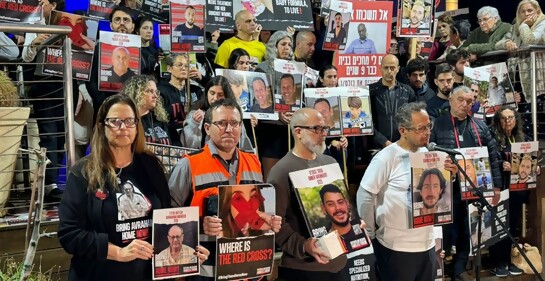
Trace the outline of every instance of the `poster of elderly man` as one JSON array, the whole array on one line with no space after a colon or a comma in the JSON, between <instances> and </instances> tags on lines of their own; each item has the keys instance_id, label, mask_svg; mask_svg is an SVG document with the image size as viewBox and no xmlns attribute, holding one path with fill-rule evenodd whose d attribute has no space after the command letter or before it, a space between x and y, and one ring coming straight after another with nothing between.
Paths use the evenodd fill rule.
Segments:
<instances>
[{"instance_id":1,"label":"poster of elderly man","mask_svg":"<svg viewBox=\"0 0 545 281\"><path fill-rule=\"evenodd\" d=\"M100 31L99 64L99 91L119 91L122 87L124 82L131 77L140 73L141 40L139 35L117 33Z\"/></svg>"}]
</instances>

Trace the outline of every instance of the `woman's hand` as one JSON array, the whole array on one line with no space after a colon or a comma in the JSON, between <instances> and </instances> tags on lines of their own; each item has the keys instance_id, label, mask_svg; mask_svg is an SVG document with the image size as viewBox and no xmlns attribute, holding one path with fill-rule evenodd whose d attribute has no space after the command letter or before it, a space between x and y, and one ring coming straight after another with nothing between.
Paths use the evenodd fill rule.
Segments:
<instances>
[{"instance_id":1,"label":"woman's hand","mask_svg":"<svg viewBox=\"0 0 545 281\"><path fill-rule=\"evenodd\" d=\"M511 171L511 166L509 162L505 161L503 163L503 171Z\"/></svg>"},{"instance_id":2,"label":"woman's hand","mask_svg":"<svg viewBox=\"0 0 545 281\"><path fill-rule=\"evenodd\" d=\"M211 33L211 43L215 43L214 44L218 43L217 41L220 36L220 30L215 30L215 31Z\"/></svg>"},{"instance_id":3,"label":"woman's hand","mask_svg":"<svg viewBox=\"0 0 545 281\"><path fill-rule=\"evenodd\" d=\"M516 51L518 47L516 43L510 40L507 40L504 45L505 49L509 51L510 52Z\"/></svg>"},{"instance_id":4,"label":"woman's hand","mask_svg":"<svg viewBox=\"0 0 545 281\"><path fill-rule=\"evenodd\" d=\"M199 124L203 119L204 115L204 111L200 109L195 111L192 117L195 122Z\"/></svg>"},{"instance_id":5,"label":"woman's hand","mask_svg":"<svg viewBox=\"0 0 545 281\"><path fill-rule=\"evenodd\" d=\"M38 34L37 36L31 43L32 46L41 45L46 39L50 37L50 34Z\"/></svg>"},{"instance_id":6,"label":"woman's hand","mask_svg":"<svg viewBox=\"0 0 545 281\"><path fill-rule=\"evenodd\" d=\"M192 67L190 70L189 75L190 78L195 80L198 81L202 80L202 74L196 67Z\"/></svg>"},{"instance_id":7,"label":"woman's hand","mask_svg":"<svg viewBox=\"0 0 545 281\"><path fill-rule=\"evenodd\" d=\"M199 244L196 248L196 252L194 253L198 258L200 263L202 263L208 259L210 253L209 250L204 247L200 245Z\"/></svg>"},{"instance_id":8,"label":"woman's hand","mask_svg":"<svg viewBox=\"0 0 545 281\"><path fill-rule=\"evenodd\" d=\"M122 248L119 248L116 256L116 260L120 262L128 262L132 261L136 259L148 260L152 258L153 254L153 246L145 240L135 239L128 245Z\"/></svg>"},{"instance_id":9,"label":"woman's hand","mask_svg":"<svg viewBox=\"0 0 545 281\"><path fill-rule=\"evenodd\" d=\"M251 118L251 125L254 129L258 124L258 120L257 117L255 117L252 113Z\"/></svg>"}]
</instances>

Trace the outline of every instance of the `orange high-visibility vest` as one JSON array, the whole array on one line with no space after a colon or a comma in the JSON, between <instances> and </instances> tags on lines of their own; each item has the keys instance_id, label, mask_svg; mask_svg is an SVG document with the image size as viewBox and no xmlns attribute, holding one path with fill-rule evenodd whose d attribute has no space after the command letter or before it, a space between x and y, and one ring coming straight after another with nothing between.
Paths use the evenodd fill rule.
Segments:
<instances>
[{"instance_id":1,"label":"orange high-visibility vest","mask_svg":"<svg viewBox=\"0 0 545 281\"><path fill-rule=\"evenodd\" d=\"M187 156L189 162L192 179L192 185L193 195L190 206L199 206L199 216L203 217L203 203L206 198L219 194L218 185L229 185L229 171L225 169L224 165L217 158L212 156L207 143L200 152ZM238 169L236 179L236 184L258 184L263 183L263 177L260 163L256 155L238 150Z\"/></svg>"}]
</instances>

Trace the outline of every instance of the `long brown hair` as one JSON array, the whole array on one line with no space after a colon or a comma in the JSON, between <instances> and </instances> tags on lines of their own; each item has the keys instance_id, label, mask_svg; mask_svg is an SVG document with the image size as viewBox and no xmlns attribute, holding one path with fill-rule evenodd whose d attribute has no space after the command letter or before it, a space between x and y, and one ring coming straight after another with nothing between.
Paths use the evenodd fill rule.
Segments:
<instances>
[{"instance_id":1,"label":"long brown hair","mask_svg":"<svg viewBox=\"0 0 545 281\"><path fill-rule=\"evenodd\" d=\"M219 218L222 219L222 229L224 238L235 238L240 237L241 230L236 226L234 218L231 213L232 197L233 193L232 190L232 186L227 187L222 187L225 191L220 192L219 199L219 204L221 204L218 209L219 211ZM263 231L258 231L249 229L250 236L254 236L263 234ZM261 195L261 189L259 185L255 185L257 194ZM264 204L262 202L258 210L264 212ZM252 188L249 185L248 188Z\"/></svg>"},{"instance_id":2,"label":"long brown hair","mask_svg":"<svg viewBox=\"0 0 545 281\"><path fill-rule=\"evenodd\" d=\"M117 177L115 171L115 161L114 156L109 146L105 133L105 126L104 121L111 107L116 104L124 104L130 106L134 113L136 119L139 120L138 115L138 111L134 102L128 95L120 94L116 94L107 98L100 107L98 111L91 143L91 153L88 157L88 161L84 164L83 173L88 182L88 192L93 193L97 191L106 189L106 185L111 185L117 190ZM135 154L150 154L145 149L145 138L143 128L140 121L138 121L135 139L131 146L131 151Z\"/></svg>"}]
</instances>

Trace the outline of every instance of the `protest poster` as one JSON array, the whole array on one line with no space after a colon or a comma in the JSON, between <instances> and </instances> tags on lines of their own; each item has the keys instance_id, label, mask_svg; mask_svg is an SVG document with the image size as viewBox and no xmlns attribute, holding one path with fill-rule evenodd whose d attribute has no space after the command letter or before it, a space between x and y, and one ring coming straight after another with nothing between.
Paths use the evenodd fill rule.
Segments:
<instances>
[{"instance_id":1,"label":"protest poster","mask_svg":"<svg viewBox=\"0 0 545 281\"><path fill-rule=\"evenodd\" d=\"M165 171L168 175L173 166L182 158L186 155L199 151L199 149L190 148L159 144L155 143L146 142L146 146L153 154L157 156L162 163L165 168Z\"/></svg>"},{"instance_id":2,"label":"protest poster","mask_svg":"<svg viewBox=\"0 0 545 281\"><path fill-rule=\"evenodd\" d=\"M480 120L485 120L485 108L481 105L484 105L488 96L488 92L490 75L488 71L482 69L476 68L464 67L464 75L463 84L471 89L472 93L476 96L476 100L480 105L478 112L474 113L473 117Z\"/></svg>"},{"instance_id":3,"label":"protest poster","mask_svg":"<svg viewBox=\"0 0 545 281\"><path fill-rule=\"evenodd\" d=\"M152 260L152 276L154 280L177 278L193 275L198 275L200 272L198 257L194 254L199 243L199 211L198 207L182 207L178 208L160 209L153 211L153 235L152 240L155 251Z\"/></svg>"},{"instance_id":4,"label":"protest poster","mask_svg":"<svg viewBox=\"0 0 545 281\"><path fill-rule=\"evenodd\" d=\"M92 63L99 25L98 20L83 16L52 10L49 25L58 25L71 27L72 31L68 36L72 41L72 76L74 79L87 81L90 79ZM63 76L64 61L62 46L52 46L44 48L45 52L38 53L37 61L42 62L43 66L39 68L42 75L50 75Z\"/></svg>"},{"instance_id":5,"label":"protest poster","mask_svg":"<svg viewBox=\"0 0 545 281\"><path fill-rule=\"evenodd\" d=\"M372 123L371 105L369 91L367 87L341 87L342 91L340 97L342 125L342 134L346 136L365 135L372 135L374 131L373 121Z\"/></svg>"},{"instance_id":6,"label":"protest poster","mask_svg":"<svg viewBox=\"0 0 545 281\"><path fill-rule=\"evenodd\" d=\"M433 37L433 21L435 10L432 0L400 0L398 3L398 12L397 16L398 18L396 28L398 37Z\"/></svg>"},{"instance_id":7,"label":"protest poster","mask_svg":"<svg viewBox=\"0 0 545 281\"><path fill-rule=\"evenodd\" d=\"M492 207L492 211L485 208L480 221L481 227L481 243L480 248L477 246L478 242L478 226L479 222L478 215L478 209L475 205L471 204L468 205L468 219L470 235L470 254L475 256L479 249L486 248L504 239L508 234L509 229L503 229L499 223L492 216L497 215L502 222L508 227L509 225L509 190L507 189L500 192L500 199L497 205ZM488 203L492 203L492 198L487 198Z\"/></svg>"},{"instance_id":8,"label":"protest poster","mask_svg":"<svg viewBox=\"0 0 545 281\"><path fill-rule=\"evenodd\" d=\"M164 9L163 4L163 0L139 0L141 1L136 1L137 5L135 9L139 10L143 13L151 18L154 22L161 23L167 23L169 19L169 14L168 10Z\"/></svg>"},{"instance_id":9,"label":"protest poster","mask_svg":"<svg viewBox=\"0 0 545 281\"><path fill-rule=\"evenodd\" d=\"M197 52L202 53L206 52L205 27L205 0L171 0L170 5L170 19L171 41L171 52Z\"/></svg>"},{"instance_id":10,"label":"protest poster","mask_svg":"<svg viewBox=\"0 0 545 281\"><path fill-rule=\"evenodd\" d=\"M275 214L275 190L273 186L268 184L249 185L219 185L218 216L222 221L222 233L217 237L216 260L216 280L237 280L261 277L272 273L275 247L274 240L275 236L271 224L272 218Z\"/></svg>"},{"instance_id":11,"label":"protest poster","mask_svg":"<svg viewBox=\"0 0 545 281\"><path fill-rule=\"evenodd\" d=\"M304 76L305 82L305 88L314 88L317 84L319 80L319 71L314 69L307 66L306 71Z\"/></svg>"},{"instance_id":12,"label":"protest poster","mask_svg":"<svg viewBox=\"0 0 545 281\"><path fill-rule=\"evenodd\" d=\"M324 118L326 126L331 127L328 133L328 137L338 136L342 135L341 119L340 96L342 92L346 88L336 87L332 87L330 88L305 88L304 91L305 103L307 107L313 108L320 112Z\"/></svg>"},{"instance_id":13,"label":"protest poster","mask_svg":"<svg viewBox=\"0 0 545 281\"><path fill-rule=\"evenodd\" d=\"M343 174L338 163L326 165L307 169L289 173L290 179L295 190L296 197L300 204L306 224L312 236L318 238L319 243L326 236L329 242L320 249L328 253L338 252L343 253L350 253L368 247L370 243L365 231L362 227L362 221L359 217L354 206L350 202ZM335 232L335 240L329 237ZM339 255L331 255L330 259L334 258Z\"/></svg>"},{"instance_id":14,"label":"protest poster","mask_svg":"<svg viewBox=\"0 0 545 281\"><path fill-rule=\"evenodd\" d=\"M339 86L355 86L362 87L375 82L381 78L381 71L380 66L382 58L386 55L390 44L391 28L393 1L356 1L352 3L353 9L347 41L347 48L343 51L335 52L333 64L337 67L339 80Z\"/></svg>"},{"instance_id":15,"label":"protest poster","mask_svg":"<svg viewBox=\"0 0 545 281\"><path fill-rule=\"evenodd\" d=\"M121 2L118 0L90 0L89 3L88 10L88 14L90 17L107 20L115 7L116 6Z\"/></svg>"},{"instance_id":16,"label":"protest poster","mask_svg":"<svg viewBox=\"0 0 545 281\"><path fill-rule=\"evenodd\" d=\"M208 30L218 30L221 32L232 33L234 30L235 23L234 25L233 0L206 0L206 25Z\"/></svg>"},{"instance_id":17,"label":"protest poster","mask_svg":"<svg viewBox=\"0 0 545 281\"><path fill-rule=\"evenodd\" d=\"M411 180L412 184L411 209L412 219L410 223L411 228L416 228L433 225L440 225L452 222L452 204L453 200L452 195L452 183L450 171L446 170L444 163L448 156L445 152L423 152L411 153L409 157L411 168Z\"/></svg>"},{"instance_id":18,"label":"protest poster","mask_svg":"<svg viewBox=\"0 0 545 281\"><path fill-rule=\"evenodd\" d=\"M326 26L326 33L322 48L324 50L336 51L345 49L347 44L347 36L350 29L350 21L352 17L352 13L353 11L351 2L343 1L339 1L333 0L330 6L330 11L324 22Z\"/></svg>"},{"instance_id":19,"label":"protest poster","mask_svg":"<svg viewBox=\"0 0 545 281\"><path fill-rule=\"evenodd\" d=\"M304 62L291 61L279 59L274 59L274 71L275 75L274 80L276 86L274 90L274 99L275 105L274 107L276 112L283 112L296 111L302 107L303 76L306 72L306 66Z\"/></svg>"},{"instance_id":20,"label":"protest poster","mask_svg":"<svg viewBox=\"0 0 545 281\"><path fill-rule=\"evenodd\" d=\"M19 0L15 1L14 0L10 1L0 1L0 21L14 22L21 23L30 23L37 22L41 21L43 17L42 12L42 7L39 0Z\"/></svg>"},{"instance_id":21,"label":"protest poster","mask_svg":"<svg viewBox=\"0 0 545 281\"><path fill-rule=\"evenodd\" d=\"M437 281L442 281L444 278L445 274L444 267L444 263L442 255L443 249L443 234L442 227L440 226L435 226L433 229L435 241L435 256L436 270L436 274L434 280Z\"/></svg>"},{"instance_id":22,"label":"protest poster","mask_svg":"<svg viewBox=\"0 0 545 281\"><path fill-rule=\"evenodd\" d=\"M471 147L469 148L462 148L454 149L460 152L466 157L464 158L460 155L456 155L456 159L469 178L469 179L460 173L459 172L459 177L462 201L463 200L477 199L478 197L473 194L473 189L469 181L473 182L478 189L482 192L485 197L494 197L493 183L491 173L491 169L487 147Z\"/></svg>"},{"instance_id":23,"label":"protest poster","mask_svg":"<svg viewBox=\"0 0 545 281\"><path fill-rule=\"evenodd\" d=\"M159 46L163 51L164 52L170 52L171 50L171 41L170 24L158 24L159 36Z\"/></svg>"},{"instance_id":24,"label":"protest poster","mask_svg":"<svg viewBox=\"0 0 545 281\"><path fill-rule=\"evenodd\" d=\"M498 109L499 110L503 105L508 105L516 109L516 104L514 98L514 89L511 83L506 62L502 62L475 68L479 70L488 72L490 75L488 90L486 94L488 102L488 107L484 109L485 113L487 117L492 117Z\"/></svg>"},{"instance_id":25,"label":"protest poster","mask_svg":"<svg viewBox=\"0 0 545 281\"><path fill-rule=\"evenodd\" d=\"M234 15L238 12L244 9L250 11L255 17L257 23L262 25L263 30L286 30L288 26L298 30L314 30L313 16L311 4L311 0L233 0L232 2Z\"/></svg>"},{"instance_id":26,"label":"protest poster","mask_svg":"<svg viewBox=\"0 0 545 281\"><path fill-rule=\"evenodd\" d=\"M270 76L264 73L258 72L244 71L225 69L216 69L216 75L221 75L228 79L235 96L243 112L243 119L250 119L252 115L261 120L278 120L278 114L274 114L272 87Z\"/></svg>"},{"instance_id":27,"label":"protest poster","mask_svg":"<svg viewBox=\"0 0 545 281\"><path fill-rule=\"evenodd\" d=\"M100 31L99 58L99 91L119 91L122 87L124 82L131 77L140 73L141 40L139 35L128 34Z\"/></svg>"},{"instance_id":28,"label":"protest poster","mask_svg":"<svg viewBox=\"0 0 545 281\"><path fill-rule=\"evenodd\" d=\"M529 189L536 188L537 184L537 170L541 168L538 165L538 160L539 142L534 141L532 142L517 142L511 144L511 165L510 188L511 191L523 191Z\"/></svg>"},{"instance_id":29,"label":"protest poster","mask_svg":"<svg viewBox=\"0 0 545 281\"><path fill-rule=\"evenodd\" d=\"M369 247L353 252L347 254L347 261L346 265L343 269L343 276L349 276L351 281L356 280L373 281L377 280L376 273L375 269L376 269L375 263L376 263L373 246L370 243Z\"/></svg>"}]
</instances>

